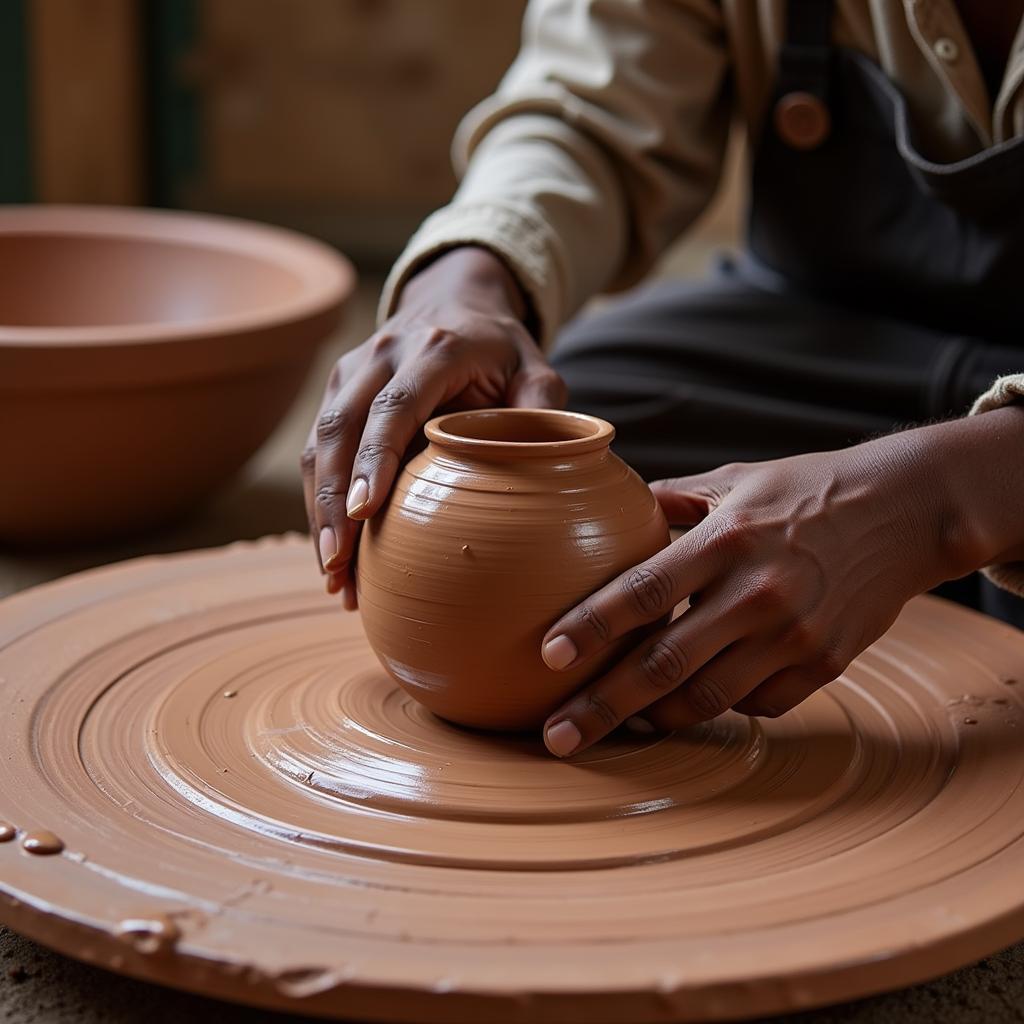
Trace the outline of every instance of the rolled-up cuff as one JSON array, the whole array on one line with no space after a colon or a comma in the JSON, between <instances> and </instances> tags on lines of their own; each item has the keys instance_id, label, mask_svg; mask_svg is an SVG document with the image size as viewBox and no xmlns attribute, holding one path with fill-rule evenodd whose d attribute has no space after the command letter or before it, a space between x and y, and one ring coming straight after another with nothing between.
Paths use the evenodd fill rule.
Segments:
<instances>
[{"instance_id":1,"label":"rolled-up cuff","mask_svg":"<svg viewBox=\"0 0 1024 1024\"><path fill-rule=\"evenodd\" d=\"M430 216L416 232L393 267L384 285L378 309L378 323L382 323L392 315L404 285L424 264L444 251L462 245L478 245L489 249L505 262L528 298L536 318L538 341L544 346L548 346L561 322L564 287L558 276L557 261L551 257L556 243L550 236L550 231L539 219L513 207L491 204L469 203L445 207Z\"/></svg>"},{"instance_id":2,"label":"rolled-up cuff","mask_svg":"<svg viewBox=\"0 0 1024 1024\"><path fill-rule=\"evenodd\" d=\"M971 409L971 415L980 414L1024 400L1024 374L1011 374L997 379L988 390L975 401ZM982 571L995 585L1024 598L1024 561L987 566Z\"/></svg>"},{"instance_id":3,"label":"rolled-up cuff","mask_svg":"<svg viewBox=\"0 0 1024 1024\"><path fill-rule=\"evenodd\" d=\"M985 412L1024 400L1024 373L1006 375L998 378L985 393L976 399L971 409L971 415Z\"/></svg>"}]
</instances>

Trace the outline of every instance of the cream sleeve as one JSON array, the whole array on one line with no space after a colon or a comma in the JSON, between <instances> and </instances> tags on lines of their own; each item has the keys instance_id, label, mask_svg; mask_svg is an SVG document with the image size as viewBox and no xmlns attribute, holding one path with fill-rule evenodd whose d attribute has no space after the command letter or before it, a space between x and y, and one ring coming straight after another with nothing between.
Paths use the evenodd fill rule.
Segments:
<instances>
[{"instance_id":1,"label":"cream sleeve","mask_svg":"<svg viewBox=\"0 0 1024 1024\"><path fill-rule=\"evenodd\" d=\"M975 401L970 412L972 416L1024 400L1024 374L1013 374L998 378L989 389ZM1024 563L1016 562L989 566L982 571L996 585L1020 596L1024 597Z\"/></svg>"},{"instance_id":2,"label":"cream sleeve","mask_svg":"<svg viewBox=\"0 0 1024 1024\"><path fill-rule=\"evenodd\" d=\"M427 259L455 245L470 243L487 246L506 261L529 296L539 322L542 342L550 341L558 327L594 293L625 287L642 277L662 250L699 214L713 194L721 172L731 113L727 47L719 4L710 0L532 0L526 14L521 51L496 92L467 115L454 142L454 160L463 180L452 202L428 218L416 233L390 273L380 302L380 319L390 316L405 280Z\"/></svg>"}]
</instances>

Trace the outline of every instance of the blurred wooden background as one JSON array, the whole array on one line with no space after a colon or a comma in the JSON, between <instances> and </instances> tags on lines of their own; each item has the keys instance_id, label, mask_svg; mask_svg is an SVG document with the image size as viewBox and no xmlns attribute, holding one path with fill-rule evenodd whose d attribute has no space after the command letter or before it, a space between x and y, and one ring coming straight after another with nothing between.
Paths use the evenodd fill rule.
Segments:
<instances>
[{"instance_id":1,"label":"blurred wooden background","mask_svg":"<svg viewBox=\"0 0 1024 1024\"><path fill-rule=\"evenodd\" d=\"M450 195L455 184L448 154L453 131L463 112L492 90L517 49L524 0L188 0L25 0L23 20L27 68L32 199L47 202L155 203L234 213L296 226L330 239L360 257L383 260L393 255L418 221Z\"/></svg>"},{"instance_id":2,"label":"blurred wooden background","mask_svg":"<svg viewBox=\"0 0 1024 1024\"><path fill-rule=\"evenodd\" d=\"M297 227L337 244L364 265L382 266L392 259L418 222L450 196L455 184L449 157L450 139L461 116L493 88L517 51L524 0L151 0L4 0L0 15L0 65L26 109L22 127L23 166L5 174L0 163L0 199L60 202L142 203L227 212ZM739 191L734 182L705 223L704 231L728 240L734 234ZM7 99L8 121L17 120L16 100ZM6 137L18 141L18 126L5 123Z\"/></svg>"}]
</instances>

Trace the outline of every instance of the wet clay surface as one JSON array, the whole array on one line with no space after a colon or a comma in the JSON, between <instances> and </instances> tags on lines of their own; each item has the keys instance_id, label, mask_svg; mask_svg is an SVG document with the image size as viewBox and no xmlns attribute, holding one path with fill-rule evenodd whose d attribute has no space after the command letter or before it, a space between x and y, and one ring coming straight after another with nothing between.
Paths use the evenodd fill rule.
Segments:
<instances>
[{"instance_id":1,"label":"wet clay surface","mask_svg":"<svg viewBox=\"0 0 1024 1024\"><path fill-rule=\"evenodd\" d=\"M1024 765L1021 756L1024 638L1005 626L931 599L914 601L895 628L832 686L778 722L753 723L734 715L684 737L612 740L570 764L547 758L538 739L490 737L441 723L389 682L368 650L356 617L342 617L309 576L307 541L281 541L167 559L150 559L61 581L6 601L0 621L0 677L4 678L7 756L0 762L0 819L18 830L0 849L0 914L7 923L66 952L129 974L265 1005L356 1019L641 1021L729 1018L842 1000L936 975L1012 942L1024 932ZM65 849L48 857L28 854L23 839L42 830L55 832Z\"/></svg>"}]
</instances>

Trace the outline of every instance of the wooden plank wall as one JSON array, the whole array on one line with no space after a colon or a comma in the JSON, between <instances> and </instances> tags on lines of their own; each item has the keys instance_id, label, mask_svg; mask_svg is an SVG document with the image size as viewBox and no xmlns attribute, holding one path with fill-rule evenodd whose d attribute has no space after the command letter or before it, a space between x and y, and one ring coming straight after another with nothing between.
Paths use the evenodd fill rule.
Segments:
<instances>
[{"instance_id":1,"label":"wooden plank wall","mask_svg":"<svg viewBox=\"0 0 1024 1024\"><path fill-rule=\"evenodd\" d=\"M141 5L137 0L29 0L27 11L34 199L45 202L135 204L145 200L143 61Z\"/></svg>"}]
</instances>

